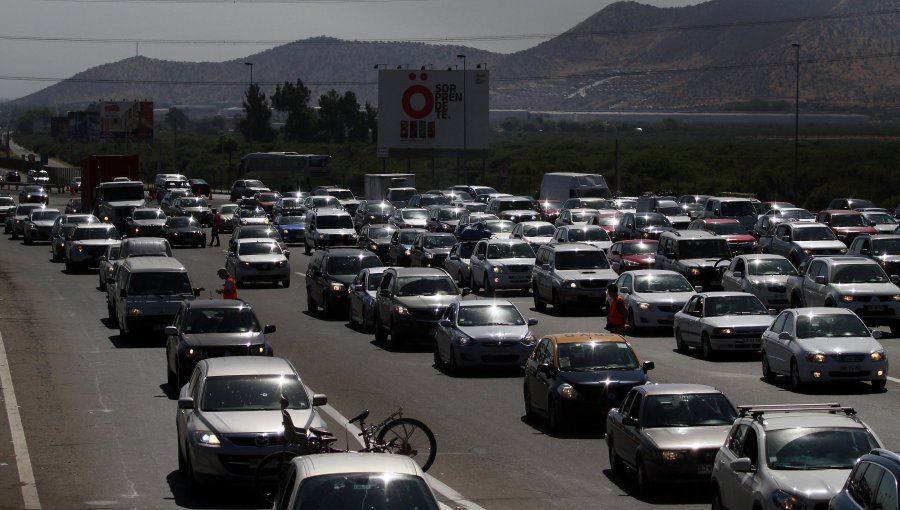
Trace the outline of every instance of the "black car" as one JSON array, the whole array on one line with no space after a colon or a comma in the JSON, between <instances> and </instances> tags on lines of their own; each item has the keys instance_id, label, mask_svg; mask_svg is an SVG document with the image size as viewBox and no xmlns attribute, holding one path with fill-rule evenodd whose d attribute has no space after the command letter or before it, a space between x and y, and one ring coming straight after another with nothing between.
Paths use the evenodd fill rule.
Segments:
<instances>
[{"instance_id":1,"label":"black car","mask_svg":"<svg viewBox=\"0 0 900 510\"><path fill-rule=\"evenodd\" d=\"M349 299L348 287L360 270L367 268L383 266L381 260L371 251L354 248L336 248L327 250L317 250L309 263L305 279L306 283L307 302L309 313L315 313L321 306L326 319L346 316Z\"/></svg>"},{"instance_id":2,"label":"black car","mask_svg":"<svg viewBox=\"0 0 900 510\"><path fill-rule=\"evenodd\" d=\"M47 204L49 201L49 196L45 188L39 185L25 185L19 193L19 204L32 203Z\"/></svg>"},{"instance_id":3,"label":"black car","mask_svg":"<svg viewBox=\"0 0 900 510\"><path fill-rule=\"evenodd\" d=\"M418 235L414 241L411 250L409 258L411 267L432 267L443 268L443 264L448 256L451 249L457 242L456 237L451 233L428 233Z\"/></svg>"},{"instance_id":4,"label":"black car","mask_svg":"<svg viewBox=\"0 0 900 510\"><path fill-rule=\"evenodd\" d=\"M448 306L460 297L461 292L453 280L443 269L431 268L404 268L390 267L385 270L375 298L375 340L382 343L390 341L394 346L400 346L408 340L427 340L433 342L438 323Z\"/></svg>"},{"instance_id":5,"label":"black car","mask_svg":"<svg viewBox=\"0 0 900 510\"><path fill-rule=\"evenodd\" d=\"M394 233L397 229L391 226L385 225L366 225L361 228L358 240L358 245L360 248L367 249L375 253L386 266L389 261L389 251L391 244L391 239Z\"/></svg>"},{"instance_id":6,"label":"black car","mask_svg":"<svg viewBox=\"0 0 900 510\"><path fill-rule=\"evenodd\" d=\"M21 183L21 176L18 170L10 170L6 172L5 181L7 183Z\"/></svg>"},{"instance_id":7,"label":"black car","mask_svg":"<svg viewBox=\"0 0 900 510\"><path fill-rule=\"evenodd\" d=\"M633 239L651 239L658 240L661 234L665 232L674 232L675 230L668 218L660 213L625 213L616 226L614 231L610 233L610 237L615 241Z\"/></svg>"},{"instance_id":8,"label":"black car","mask_svg":"<svg viewBox=\"0 0 900 510\"><path fill-rule=\"evenodd\" d=\"M218 299L214 300L185 300L176 314L172 325L165 328L166 339L167 372L169 385L179 388L186 383L196 364L202 359L226 356L273 356L273 350L266 340L265 334L274 333L276 329L274 325L261 325L256 315L249 304L239 299Z\"/></svg>"},{"instance_id":9,"label":"black car","mask_svg":"<svg viewBox=\"0 0 900 510\"><path fill-rule=\"evenodd\" d=\"M828 509L833 510L893 509L898 508L898 479L900 479L900 455L885 449L876 449L858 459L845 484L841 491L831 499Z\"/></svg>"},{"instance_id":10,"label":"black car","mask_svg":"<svg viewBox=\"0 0 900 510\"><path fill-rule=\"evenodd\" d=\"M425 227L432 232L447 232L451 233L455 232L461 217L468 214L468 210L461 207L441 207L430 211L428 220Z\"/></svg>"},{"instance_id":11,"label":"black car","mask_svg":"<svg viewBox=\"0 0 900 510\"><path fill-rule=\"evenodd\" d=\"M130 237L162 237L164 226L168 218L164 212L160 209L152 208L136 208L126 220L126 225L124 235Z\"/></svg>"},{"instance_id":12,"label":"black car","mask_svg":"<svg viewBox=\"0 0 900 510\"><path fill-rule=\"evenodd\" d=\"M388 250L388 260L392 266L409 266L409 257L411 254L412 245L417 235L423 233L427 233L427 230L419 228L406 228L404 229L397 229L393 232Z\"/></svg>"},{"instance_id":13,"label":"black car","mask_svg":"<svg viewBox=\"0 0 900 510\"><path fill-rule=\"evenodd\" d=\"M390 218L395 211L395 207L386 201L366 201L356 209L353 220L357 229L361 230L364 225L375 224L387 224Z\"/></svg>"},{"instance_id":14,"label":"black car","mask_svg":"<svg viewBox=\"0 0 900 510\"><path fill-rule=\"evenodd\" d=\"M197 220L191 217L169 217L163 227L163 237L167 239L172 246L181 245L192 245L202 248L206 246L206 234Z\"/></svg>"}]
</instances>

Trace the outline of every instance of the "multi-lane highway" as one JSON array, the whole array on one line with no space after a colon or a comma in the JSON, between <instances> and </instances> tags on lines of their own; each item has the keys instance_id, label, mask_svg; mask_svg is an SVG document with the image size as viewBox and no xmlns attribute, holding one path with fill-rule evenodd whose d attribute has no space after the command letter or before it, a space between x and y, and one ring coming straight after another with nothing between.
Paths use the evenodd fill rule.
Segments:
<instances>
[{"instance_id":1,"label":"multi-lane highway","mask_svg":"<svg viewBox=\"0 0 900 510\"><path fill-rule=\"evenodd\" d=\"M0 333L8 362L0 358L0 374L8 366L12 385L2 379L5 412L0 412L0 508L244 508L261 506L250 489L223 485L200 495L189 494L177 470L174 388L167 387L162 339L134 343L120 341L117 328L106 320L105 294L97 289L97 273L66 275L62 264L52 263L47 243L30 246L5 238L0 239ZM455 378L434 368L429 344L393 353L374 343L373 336L306 312L304 272L309 259L296 247L292 255L293 285L289 288L263 286L239 290L241 297L252 304L262 322L278 325L270 339L276 355L291 359L313 391L327 394L332 415L351 416L366 408L378 419L402 405L407 415L421 419L433 429L438 441L438 458L429 473L464 500L449 505L499 509L707 507L710 495L704 486L665 488L652 495L639 495L631 478L611 478L603 436L589 428L566 438L548 435L543 424L524 420L521 371L478 372ZM900 389L897 379L889 381L886 393L864 384L829 386L799 394L791 392L783 381L774 385L762 382L757 358L727 358L711 361L674 352L674 341L666 331L630 340L641 358L657 363L650 375L654 381L707 383L719 387L736 403L837 402L855 407L890 449L900 449L900 430L896 426ZM500 293L517 304L525 316L539 319L536 334L603 329L605 318L597 313L562 317L535 311L530 296ZM224 265L224 245L218 248L176 249L176 257L188 267L195 285L211 290L220 284L215 269ZM886 334L883 340L890 359L900 355L900 341ZM330 417L331 426L343 440L342 425ZM64 197L54 196L51 204L63 204ZM33 473L34 485L28 484L28 472ZM13 390L17 407L9 405Z\"/></svg>"}]
</instances>

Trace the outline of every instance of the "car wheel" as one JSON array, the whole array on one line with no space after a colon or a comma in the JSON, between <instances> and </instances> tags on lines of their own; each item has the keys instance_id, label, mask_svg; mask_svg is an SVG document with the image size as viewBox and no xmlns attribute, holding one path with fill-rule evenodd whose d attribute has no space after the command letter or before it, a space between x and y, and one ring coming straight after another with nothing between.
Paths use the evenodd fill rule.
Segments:
<instances>
[{"instance_id":1,"label":"car wheel","mask_svg":"<svg viewBox=\"0 0 900 510\"><path fill-rule=\"evenodd\" d=\"M636 467L637 484L640 493L645 495L650 493L653 488L653 486L649 479L642 459L638 458L637 460Z\"/></svg>"},{"instance_id":2,"label":"car wheel","mask_svg":"<svg viewBox=\"0 0 900 510\"><path fill-rule=\"evenodd\" d=\"M180 437L178 439L178 469L180 474L186 478L189 478L189 466L185 458L185 453L183 452L182 443Z\"/></svg>"},{"instance_id":3,"label":"car wheel","mask_svg":"<svg viewBox=\"0 0 900 510\"><path fill-rule=\"evenodd\" d=\"M629 309L627 316L627 324L629 333L634 336L638 336L639 329L636 323L633 312Z\"/></svg>"},{"instance_id":4,"label":"car wheel","mask_svg":"<svg viewBox=\"0 0 900 510\"><path fill-rule=\"evenodd\" d=\"M483 276L483 285L485 294L489 296L493 296L496 290L493 288L492 283L487 272L485 272Z\"/></svg>"},{"instance_id":5,"label":"car wheel","mask_svg":"<svg viewBox=\"0 0 900 510\"><path fill-rule=\"evenodd\" d=\"M12 233L11 239L14 240L18 239L18 235L17 235L14 230Z\"/></svg>"},{"instance_id":6,"label":"car wheel","mask_svg":"<svg viewBox=\"0 0 900 510\"><path fill-rule=\"evenodd\" d=\"M124 326L120 324L119 327L119 339L122 340L126 340L128 336L128 334L124 328Z\"/></svg>"},{"instance_id":7,"label":"car wheel","mask_svg":"<svg viewBox=\"0 0 900 510\"><path fill-rule=\"evenodd\" d=\"M801 308L802 306L802 301L799 296L799 295L795 294L791 296L791 308Z\"/></svg>"},{"instance_id":8,"label":"car wheel","mask_svg":"<svg viewBox=\"0 0 900 510\"><path fill-rule=\"evenodd\" d=\"M554 288L552 295L552 304L554 309L554 313L559 316L565 315L565 311L563 308L557 291Z\"/></svg>"},{"instance_id":9,"label":"car wheel","mask_svg":"<svg viewBox=\"0 0 900 510\"><path fill-rule=\"evenodd\" d=\"M374 334L376 342L383 344L387 342L388 336L388 332L382 325L380 321L376 315L374 330L375 328Z\"/></svg>"},{"instance_id":10,"label":"car wheel","mask_svg":"<svg viewBox=\"0 0 900 510\"><path fill-rule=\"evenodd\" d=\"M304 241L304 252L307 256L311 255L312 251L306 241Z\"/></svg>"},{"instance_id":11,"label":"car wheel","mask_svg":"<svg viewBox=\"0 0 900 510\"><path fill-rule=\"evenodd\" d=\"M539 311L543 311L546 310L546 303L541 300L538 295L538 290L536 284L533 288L533 294L534 308Z\"/></svg>"},{"instance_id":12,"label":"car wheel","mask_svg":"<svg viewBox=\"0 0 900 510\"><path fill-rule=\"evenodd\" d=\"M612 441L608 441L607 445L608 447L608 454L610 467L610 471L615 475L621 475L624 471L624 465L622 460L617 454Z\"/></svg>"},{"instance_id":13,"label":"car wheel","mask_svg":"<svg viewBox=\"0 0 900 510\"><path fill-rule=\"evenodd\" d=\"M312 314L314 314L318 311L318 307L315 303L313 299L309 288L307 288L307 304L308 312Z\"/></svg>"},{"instance_id":14,"label":"car wheel","mask_svg":"<svg viewBox=\"0 0 900 510\"><path fill-rule=\"evenodd\" d=\"M711 506L711 510L725 510L721 499L721 495L720 491L717 486L714 486L713 491L713 496Z\"/></svg>"},{"instance_id":15,"label":"car wheel","mask_svg":"<svg viewBox=\"0 0 900 510\"><path fill-rule=\"evenodd\" d=\"M468 285L472 292L472 293L476 293L478 290L473 273L470 273L469 276Z\"/></svg>"},{"instance_id":16,"label":"car wheel","mask_svg":"<svg viewBox=\"0 0 900 510\"><path fill-rule=\"evenodd\" d=\"M791 362L791 374L790 372L791 380L791 386L792 390L797 391L801 390L804 384L801 378L798 366L796 360L792 359Z\"/></svg>"},{"instance_id":17,"label":"car wheel","mask_svg":"<svg viewBox=\"0 0 900 510\"><path fill-rule=\"evenodd\" d=\"M549 425L552 432L558 434L563 432L565 427L564 426L562 415L558 405L553 398L549 398L548 401L547 409Z\"/></svg>"},{"instance_id":18,"label":"car wheel","mask_svg":"<svg viewBox=\"0 0 900 510\"><path fill-rule=\"evenodd\" d=\"M886 379L882 379L884 380L874 380L870 381L871 385L872 385L873 389L880 390L882 390L886 388Z\"/></svg>"},{"instance_id":19,"label":"car wheel","mask_svg":"<svg viewBox=\"0 0 900 510\"><path fill-rule=\"evenodd\" d=\"M712 358L715 354L711 345L709 337L706 333L703 333L701 343L702 357L708 360Z\"/></svg>"},{"instance_id":20,"label":"car wheel","mask_svg":"<svg viewBox=\"0 0 900 510\"><path fill-rule=\"evenodd\" d=\"M832 299L828 299L824 302L824 306L827 307L835 307L835 304L833 300Z\"/></svg>"},{"instance_id":21,"label":"car wheel","mask_svg":"<svg viewBox=\"0 0 900 510\"><path fill-rule=\"evenodd\" d=\"M675 333L676 347L676 351L681 352L687 352L688 348L683 339L682 334L680 329L676 329Z\"/></svg>"},{"instance_id":22,"label":"car wheel","mask_svg":"<svg viewBox=\"0 0 900 510\"><path fill-rule=\"evenodd\" d=\"M525 416L529 419L534 419L536 415L532 403L531 395L526 383L524 386L523 394L525 411Z\"/></svg>"},{"instance_id":23,"label":"car wheel","mask_svg":"<svg viewBox=\"0 0 900 510\"><path fill-rule=\"evenodd\" d=\"M29 245L33 244L33 241L27 234L23 236L25 245Z\"/></svg>"},{"instance_id":24,"label":"car wheel","mask_svg":"<svg viewBox=\"0 0 900 510\"><path fill-rule=\"evenodd\" d=\"M290 279L280 281L283 288L289 288L290 286Z\"/></svg>"},{"instance_id":25,"label":"car wheel","mask_svg":"<svg viewBox=\"0 0 900 510\"><path fill-rule=\"evenodd\" d=\"M117 319L115 310L111 303L110 303L108 299L107 298L107 303L108 319L112 321L114 321Z\"/></svg>"},{"instance_id":26,"label":"car wheel","mask_svg":"<svg viewBox=\"0 0 900 510\"><path fill-rule=\"evenodd\" d=\"M170 367L168 360L168 355L167 353L166 365L167 379L167 383L171 388L176 389L178 388L177 383L177 375Z\"/></svg>"},{"instance_id":27,"label":"car wheel","mask_svg":"<svg viewBox=\"0 0 900 510\"><path fill-rule=\"evenodd\" d=\"M329 304L327 296L323 294L322 299L322 306L324 318L327 320L332 320L334 313L334 307Z\"/></svg>"},{"instance_id":28,"label":"car wheel","mask_svg":"<svg viewBox=\"0 0 900 510\"><path fill-rule=\"evenodd\" d=\"M763 379L768 382L772 382L776 379L776 375L771 369L767 355L764 350L761 354L762 360L761 362L762 366L762 371Z\"/></svg>"},{"instance_id":29,"label":"car wheel","mask_svg":"<svg viewBox=\"0 0 900 510\"><path fill-rule=\"evenodd\" d=\"M356 328L358 325L353 316L353 312L352 301L348 307L348 325L352 328Z\"/></svg>"},{"instance_id":30,"label":"car wheel","mask_svg":"<svg viewBox=\"0 0 900 510\"><path fill-rule=\"evenodd\" d=\"M451 344L450 348L449 359L449 370L452 375L456 376L460 375L461 370L459 366L457 356L454 348Z\"/></svg>"}]
</instances>

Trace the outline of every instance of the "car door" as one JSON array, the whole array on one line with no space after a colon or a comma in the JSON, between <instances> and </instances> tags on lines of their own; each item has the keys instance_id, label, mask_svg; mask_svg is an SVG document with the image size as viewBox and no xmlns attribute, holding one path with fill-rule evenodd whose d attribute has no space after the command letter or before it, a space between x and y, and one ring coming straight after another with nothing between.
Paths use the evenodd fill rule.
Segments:
<instances>
[{"instance_id":1,"label":"car door","mask_svg":"<svg viewBox=\"0 0 900 510\"><path fill-rule=\"evenodd\" d=\"M551 341L549 338L542 338L537 344L526 362L524 381L526 397L532 408L539 409L546 411L546 387L539 379L539 368L541 364L548 362L549 353Z\"/></svg>"},{"instance_id":2,"label":"car door","mask_svg":"<svg viewBox=\"0 0 900 510\"><path fill-rule=\"evenodd\" d=\"M391 264L397 264L399 260L399 256L402 252L402 248L400 244L400 234L399 230L393 233L391 238L390 243L388 250L389 257L388 257Z\"/></svg>"},{"instance_id":3,"label":"car door","mask_svg":"<svg viewBox=\"0 0 900 510\"><path fill-rule=\"evenodd\" d=\"M412 244L410 249L409 262L410 267L422 267L423 250L424 238L422 234L417 235Z\"/></svg>"},{"instance_id":4,"label":"car door","mask_svg":"<svg viewBox=\"0 0 900 510\"><path fill-rule=\"evenodd\" d=\"M615 450L616 454L621 456L618 439L623 433L623 426L622 421L633 400L638 391L636 388L632 388L623 400L621 405L616 409L610 411L606 420L607 426L607 435L612 443L612 446Z\"/></svg>"},{"instance_id":5,"label":"car door","mask_svg":"<svg viewBox=\"0 0 900 510\"><path fill-rule=\"evenodd\" d=\"M542 247L538 249L535 260L535 264L532 273L532 286L535 297L539 298L543 297L546 293L545 289L548 283L548 272L544 269L544 265L548 263L548 257L550 250Z\"/></svg>"},{"instance_id":6,"label":"car door","mask_svg":"<svg viewBox=\"0 0 900 510\"><path fill-rule=\"evenodd\" d=\"M359 272L351 283L349 288L350 300L349 298L350 316L353 317L357 317L360 323L364 322L363 296L366 292L366 287L368 272L364 270ZM355 288L359 285L363 285L363 290L358 292Z\"/></svg>"},{"instance_id":7,"label":"car door","mask_svg":"<svg viewBox=\"0 0 900 510\"><path fill-rule=\"evenodd\" d=\"M375 315L376 321L382 321L387 326L390 322L390 309L392 305L391 291L395 274L386 270L376 293L375 302Z\"/></svg>"},{"instance_id":8,"label":"car door","mask_svg":"<svg viewBox=\"0 0 900 510\"><path fill-rule=\"evenodd\" d=\"M167 336L166 341L167 364L172 373L177 373L178 346L181 341L184 313L184 306L180 307L173 320L173 325L177 330L177 334Z\"/></svg>"},{"instance_id":9,"label":"car door","mask_svg":"<svg viewBox=\"0 0 900 510\"><path fill-rule=\"evenodd\" d=\"M485 265L487 261L486 257L488 241L479 241L474 250L470 259L470 272L472 280L477 284L484 285L484 281L480 281L477 279L483 275Z\"/></svg>"},{"instance_id":10,"label":"car door","mask_svg":"<svg viewBox=\"0 0 900 510\"><path fill-rule=\"evenodd\" d=\"M787 312L784 321L781 325L780 331L776 335L772 343L769 348L771 352L769 356L770 367L777 372L785 374L790 373L790 364L793 354L794 345L796 341L795 330L796 317L794 313Z\"/></svg>"},{"instance_id":11,"label":"car door","mask_svg":"<svg viewBox=\"0 0 900 510\"><path fill-rule=\"evenodd\" d=\"M644 394L637 392L628 409L624 409L622 432L617 446L617 450L626 463L632 466L636 466L636 458L640 441L640 433L641 427L640 416L640 412L644 398Z\"/></svg>"},{"instance_id":12,"label":"car door","mask_svg":"<svg viewBox=\"0 0 900 510\"><path fill-rule=\"evenodd\" d=\"M814 260L810 265L806 275L803 279L802 290L803 288L803 302L805 307L823 306L825 298L827 294L827 270L824 261L818 260ZM817 281L820 276L822 279Z\"/></svg>"},{"instance_id":13,"label":"car door","mask_svg":"<svg viewBox=\"0 0 900 510\"><path fill-rule=\"evenodd\" d=\"M738 292L743 291L743 282L746 275L744 259L741 257L735 257L722 274L722 283L723 291L729 291Z\"/></svg>"},{"instance_id":14,"label":"car door","mask_svg":"<svg viewBox=\"0 0 900 510\"><path fill-rule=\"evenodd\" d=\"M435 347L438 351L443 359L449 360L451 347L454 335L456 310L459 304L455 303L446 309L442 317L450 322L449 326L438 325L435 331Z\"/></svg>"},{"instance_id":15,"label":"car door","mask_svg":"<svg viewBox=\"0 0 900 510\"><path fill-rule=\"evenodd\" d=\"M678 314L678 325L681 335L683 341L690 345L700 345L701 332L702 328L701 323L701 319L703 315L704 301L703 296L695 295L688 301L684 307Z\"/></svg>"},{"instance_id":16,"label":"car door","mask_svg":"<svg viewBox=\"0 0 900 510\"><path fill-rule=\"evenodd\" d=\"M745 423L738 423L732 427L724 446L720 448L714 468L714 477L724 508L735 509L742 507L747 503L752 503L752 498L738 492L741 485L740 474L733 471L730 467L731 462L741 457L748 432L750 431L750 426Z\"/></svg>"}]
</instances>

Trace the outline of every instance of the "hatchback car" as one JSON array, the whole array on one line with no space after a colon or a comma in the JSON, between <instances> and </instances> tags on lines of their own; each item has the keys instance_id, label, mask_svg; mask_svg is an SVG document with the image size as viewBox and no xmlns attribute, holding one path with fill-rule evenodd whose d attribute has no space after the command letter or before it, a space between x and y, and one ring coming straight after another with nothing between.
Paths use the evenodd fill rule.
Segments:
<instances>
[{"instance_id":1,"label":"hatchback car","mask_svg":"<svg viewBox=\"0 0 900 510\"><path fill-rule=\"evenodd\" d=\"M583 423L585 419L599 420L602 427L609 409L618 407L630 388L647 383L647 371L655 368L652 361L641 362L629 344L619 335L595 333L571 333L546 336L540 339L525 364L524 389L525 414L530 419L539 415L547 418L551 429L555 432L561 432L575 423Z\"/></svg>"},{"instance_id":2,"label":"hatchback car","mask_svg":"<svg viewBox=\"0 0 900 510\"><path fill-rule=\"evenodd\" d=\"M379 201L366 201L358 207L353 218L356 228L361 229L364 225L375 224L387 224L395 210L394 206L387 202Z\"/></svg>"},{"instance_id":3,"label":"hatchback car","mask_svg":"<svg viewBox=\"0 0 900 510\"><path fill-rule=\"evenodd\" d=\"M275 325L262 326L249 304L239 299L216 299L183 301L179 310L176 314L172 325L165 328L166 341L167 379L170 386L179 388L184 385L199 360L223 356L273 356L273 351L265 336L275 332Z\"/></svg>"},{"instance_id":4,"label":"hatchback car","mask_svg":"<svg viewBox=\"0 0 900 510\"><path fill-rule=\"evenodd\" d=\"M521 239L530 243L535 253L539 247L550 242L556 229L552 223L541 221L525 221L517 223L510 236L511 239Z\"/></svg>"},{"instance_id":5,"label":"hatchback car","mask_svg":"<svg viewBox=\"0 0 900 510\"><path fill-rule=\"evenodd\" d=\"M434 339L434 363L436 368L447 365L451 373L456 374L463 368L486 367L522 367L533 350L536 341L535 334L529 329L538 323L537 319L525 319L514 304L506 300L485 299L472 301L457 301L449 306L438 323Z\"/></svg>"},{"instance_id":6,"label":"hatchback car","mask_svg":"<svg viewBox=\"0 0 900 510\"><path fill-rule=\"evenodd\" d=\"M323 395L315 395L310 399L296 370L290 362L284 359L264 356L228 356L200 360L184 387L180 389L176 419L179 470L191 485L208 484L224 480L247 483L254 480L256 464L266 456L283 450L284 438L282 412L280 399L283 395L289 401L286 410L292 422L301 426L327 430L327 426L314 407L326 404L327 398Z\"/></svg>"},{"instance_id":7,"label":"hatchback car","mask_svg":"<svg viewBox=\"0 0 900 510\"><path fill-rule=\"evenodd\" d=\"M257 207L247 208L241 207L232 214L232 230L239 227L254 224L260 225L258 224L266 225L270 222L266 212L261 208Z\"/></svg>"},{"instance_id":8,"label":"hatchback car","mask_svg":"<svg viewBox=\"0 0 900 510\"><path fill-rule=\"evenodd\" d=\"M391 217L388 222L395 227L399 229L414 228L420 228L425 229L428 221L428 210L423 208L404 208L402 209L396 209L394 213Z\"/></svg>"},{"instance_id":9,"label":"hatchback car","mask_svg":"<svg viewBox=\"0 0 900 510\"><path fill-rule=\"evenodd\" d=\"M692 296L683 309L677 312L674 317L674 328L677 351L684 352L690 347L700 348L704 358L710 359L716 352L729 351L757 352L760 348L763 333L772 323L774 318L756 296L742 292L706 292Z\"/></svg>"},{"instance_id":10,"label":"hatchback car","mask_svg":"<svg viewBox=\"0 0 900 510\"><path fill-rule=\"evenodd\" d=\"M202 198L187 196L176 199L173 203L171 209L171 216L190 217L194 218L203 226L207 226L211 225L213 215L206 198Z\"/></svg>"},{"instance_id":11,"label":"hatchback car","mask_svg":"<svg viewBox=\"0 0 900 510\"><path fill-rule=\"evenodd\" d=\"M351 327L358 326L364 331L370 331L374 323L374 316L375 296L383 275L384 267L372 267L361 270L349 285L348 322Z\"/></svg>"},{"instance_id":12,"label":"hatchback car","mask_svg":"<svg viewBox=\"0 0 900 510\"><path fill-rule=\"evenodd\" d=\"M779 374L789 376L792 389L799 390L807 383L833 381L869 381L875 389L885 389L889 367L885 349L877 340L881 335L880 331L871 331L851 310L825 307L789 309L782 312L763 334L762 357L762 370L764 379L772 383Z\"/></svg>"},{"instance_id":13,"label":"hatchback car","mask_svg":"<svg viewBox=\"0 0 900 510\"><path fill-rule=\"evenodd\" d=\"M30 203L22 204L20 203L15 209L6 216L4 233L11 234L11 239L16 240L19 235L24 235L25 223L32 210L45 208L43 204L35 203Z\"/></svg>"},{"instance_id":14,"label":"hatchback car","mask_svg":"<svg viewBox=\"0 0 900 510\"><path fill-rule=\"evenodd\" d=\"M900 479L900 455L885 449L877 448L859 459L850 474L843 488L829 503L828 510L862 510L870 508L881 509L891 509L898 508L898 479Z\"/></svg>"},{"instance_id":15,"label":"hatchback car","mask_svg":"<svg viewBox=\"0 0 900 510\"><path fill-rule=\"evenodd\" d=\"M625 240L617 242L610 246L608 253L608 258L612 269L618 274L631 270L642 269L652 269L655 264L656 253L658 245L658 241L652 240Z\"/></svg>"},{"instance_id":16,"label":"hatchback car","mask_svg":"<svg viewBox=\"0 0 900 510\"><path fill-rule=\"evenodd\" d=\"M311 211L307 210L304 243L304 251L306 255L310 255L313 249L317 250L323 247L349 247L356 246L358 242L358 235L355 229L350 214L341 209L325 209L321 208Z\"/></svg>"},{"instance_id":17,"label":"hatchback car","mask_svg":"<svg viewBox=\"0 0 900 510\"><path fill-rule=\"evenodd\" d=\"M378 267L382 266L380 259L372 252L355 248L337 248L317 251L308 264L305 280L308 312L315 313L321 306L326 319L345 316L344 312L349 304L348 288L362 269Z\"/></svg>"},{"instance_id":18,"label":"hatchback car","mask_svg":"<svg viewBox=\"0 0 900 510\"><path fill-rule=\"evenodd\" d=\"M396 229L387 225L375 224L363 225L360 230L357 245L359 248L366 249L373 252L381 259L383 263L387 264L389 260L389 254L391 243L391 239Z\"/></svg>"},{"instance_id":19,"label":"hatchback car","mask_svg":"<svg viewBox=\"0 0 900 510\"><path fill-rule=\"evenodd\" d=\"M719 448L723 443L737 415L734 406L722 392L710 386L694 384L647 384L630 389L620 408L611 409L606 420L606 440L611 471L620 475L626 466L636 471L639 491L645 495L659 482L709 482L714 460Z\"/></svg>"}]
</instances>

